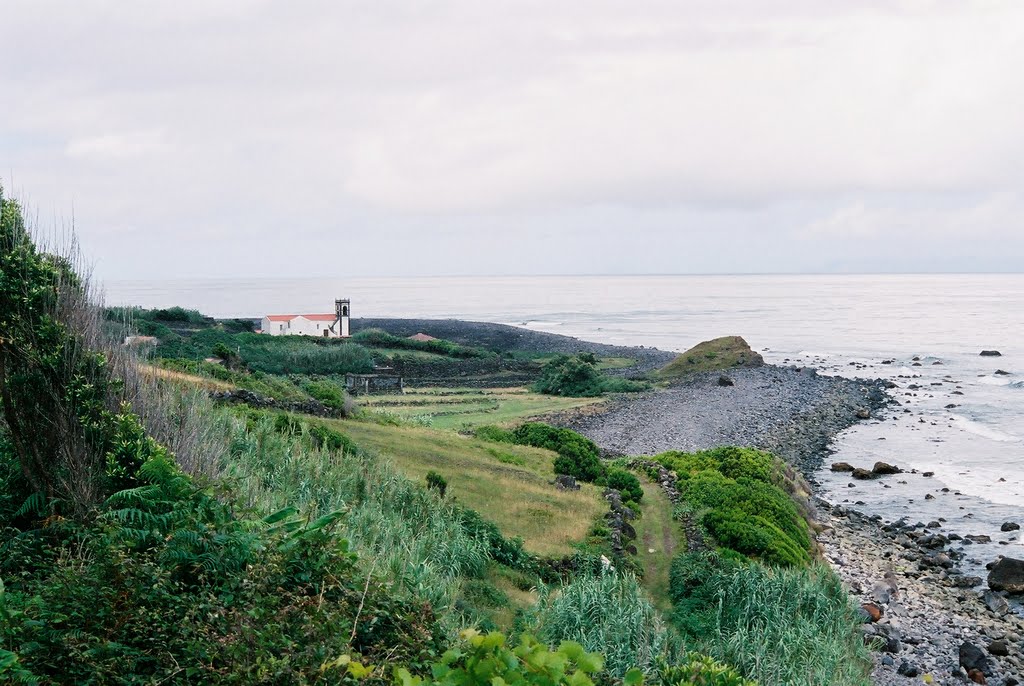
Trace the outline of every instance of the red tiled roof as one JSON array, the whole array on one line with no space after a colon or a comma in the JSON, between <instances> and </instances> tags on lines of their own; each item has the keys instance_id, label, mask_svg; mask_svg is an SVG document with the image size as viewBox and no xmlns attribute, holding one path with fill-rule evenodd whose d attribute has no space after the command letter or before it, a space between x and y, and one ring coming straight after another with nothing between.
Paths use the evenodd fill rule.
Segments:
<instances>
[{"instance_id":1,"label":"red tiled roof","mask_svg":"<svg viewBox=\"0 0 1024 686\"><path fill-rule=\"evenodd\" d=\"M279 321L283 322L290 321L300 316L311 321L335 321L336 316L333 312L329 314L313 314L291 315L267 315L267 319L271 321Z\"/></svg>"}]
</instances>

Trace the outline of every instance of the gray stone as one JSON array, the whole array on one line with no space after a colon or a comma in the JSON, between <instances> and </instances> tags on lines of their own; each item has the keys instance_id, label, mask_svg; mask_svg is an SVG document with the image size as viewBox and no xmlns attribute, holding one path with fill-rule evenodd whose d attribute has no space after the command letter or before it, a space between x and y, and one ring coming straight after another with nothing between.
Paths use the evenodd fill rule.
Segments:
<instances>
[{"instance_id":1,"label":"gray stone","mask_svg":"<svg viewBox=\"0 0 1024 686\"><path fill-rule=\"evenodd\" d=\"M1004 557L996 561L992 566L988 576L988 584L991 589L997 591L1004 590L1011 593L1024 593L1024 560Z\"/></svg>"}]
</instances>

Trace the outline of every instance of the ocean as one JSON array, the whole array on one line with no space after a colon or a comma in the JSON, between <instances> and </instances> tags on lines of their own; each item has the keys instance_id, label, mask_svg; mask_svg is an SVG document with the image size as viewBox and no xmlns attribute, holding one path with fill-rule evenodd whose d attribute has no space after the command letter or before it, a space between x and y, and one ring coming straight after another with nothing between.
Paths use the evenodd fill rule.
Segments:
<instances>
[{"instance_id":1,"label":"ocean","mask_svg":"<svg viewBox=\"0 0 1024 686\"><path fill-rule=\"evenodd\" d=\"M970 549L973 570L1000 553L1024 558L1021 531L1000 532L1003 521L1024 522L1024 316L1024 274L954 274L950 275L809 275L434 277L221 280L215 279L157 282L124 281L107 283L106 303L160 307L179 305L219 317L257 317L267 313L332 312L334 298L351 297L354 317L452 318L504 323L606 343L651 346L680 352L703 340L727 334L740 334L771 363L817 366L824 374L892 379L898 386L892 392L901 404L842 433L834 443L835 456L829 459L870 467L877 459L935 475L929 478L914 474L851 485L850 477L823 470L818 476L824 497L888 519L943 520L944 530L965 534L988 534L994 541ZM1001 357L980 357L981 350L999 350Z\"/></svg>"}]
</instances>

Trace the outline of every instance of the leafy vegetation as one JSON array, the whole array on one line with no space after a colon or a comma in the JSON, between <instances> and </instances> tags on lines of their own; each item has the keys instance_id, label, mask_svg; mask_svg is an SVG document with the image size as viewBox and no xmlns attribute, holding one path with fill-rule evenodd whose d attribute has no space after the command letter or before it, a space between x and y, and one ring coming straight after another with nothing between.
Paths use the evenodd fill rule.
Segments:
<instances>
[{"instance_id":1,"label":"leafy vegetation","mask_svg":"<svg viewBox=\"0 0 1024 686\"><path fill-rule=\"evenodd\" d=\"M675 607L672 620L693 647L735 667L747 677L766 683L821 685L832 684L867 685L870 662L858 630L854 609L837 576L828 568L819 566L797 569L768 567L713 553L683 553L674 560L671 575L671 595Z\"/></svg>"},{"instance_id":2,"label":"leafy vegetation","mask_svg":"<svg viewBox=\"0 0 1024 686\"><path fill-rule=\"evenodd\" d=\"M591 353L582 353L574 356L556 355L543 365L540 377L532 388L537 392L551 395L575 397L596 397L608 392L635 392L647 389L648 385L642 382L619 378L606 377L598 368L598 359Z\"/></svg>"},{"instance_id":3,"label":"leafy vegetation","mask_svg":"<svg viewBox=\"0 0 1024 686\"><path fill-rule=\"evenodd\" d=\"M585 649L603 654L605 658L605 669L610 676L621 678L634 666L651 673L660 660L676 661L682 651L682 645L674 631L667 627L646 596L636 578L630 574L605 571L595 576L581 576L562 587L558 593L544 594L539 602L535 621L537 636L550 644L565 639L579 642Z\"/></svg>"},{"instance_id":4,"label":"leafy vegetation","mask_svg":"<svg viewBox=\"0 0 1024 686\"><path fill-rule=\"evenodd\" d=\"M677 472L681 495L699 520L720 546L769 563L800 566L810 562L812 546L808 526L797 505L784 489L795 490L780 462L771 454L747 448L727 447L695 453L668 452L655 457L656 461Z\"/></svg>"},{"instance_id":5,"label":"leafy vegetation","mask_svg":"<svg viewBox=\"0 0 1024 686\"><path fill-rule=\"evenodd\" d=\"M681 378L694 373L723 370L739 367L761 366L764 362L762 356L751 349L745 340L738 336L726 336L702 342L680 355L653 375L656 379L669 380Z\"/></svg>"},{"instance_id":6,"label":"leafy vegetation","mask_svg":"<svg viewBox=\"0 0 1024 686\"><path fill-rule=\"evenodd\" d=\"M601 462L597 445L589 439L574 431L537 422L529 422L521 425L512 432L513 440L517 443L546 449L557 453L554 463L555 473L568 475L585 482L596 482L605 476L605 465Z\"/></svg>"}]
</instances>

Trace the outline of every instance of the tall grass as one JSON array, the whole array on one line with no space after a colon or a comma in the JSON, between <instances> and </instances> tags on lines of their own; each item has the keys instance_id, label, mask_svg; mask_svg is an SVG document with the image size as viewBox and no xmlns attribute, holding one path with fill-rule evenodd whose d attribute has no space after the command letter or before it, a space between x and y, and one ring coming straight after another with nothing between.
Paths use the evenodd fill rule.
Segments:
<instances>
[{"instance_id":1,"label":"tall grass","mask_svg":"<svg viewBox=\"0 0 1024 686\"><path fill-rule=\"evenodd\" d=\"M717 574L695 564L688 580L686 596L700 598L699 607L688 607L686 612L699 612L704 616L689 619L690 646L734 666L746 676L764 684L825 685L867 685L870 661L858 631L853 607L837 576L828 567L817 565L806 568L772 568L747 563L722 566ZM686 600L682 593L683 580L678 572L686 556L680 556L673 570L673 594L677 607L676 622L685 623L688 619L679 615Z\"/></svg>"},{"instance_id":2,"label":"tall grass","mask_svg":"<svg viewBox=\"0 0 1024 686\"><path fill-rule=\"evenodd\" d=\"M263 419L248 427L237 423L229 455L223 464L224 474L237 481L237 490L251 505L268 512L290 506L309 511L310 516L344 507L343 534L373 564L371 571L379 578L394 580L415 597L428 601L453 629L460 619L455 605L463 579L482 576L489 560L488 541L468 533L455 506L399 474L388 462L368 452L357 451L353 454L314 449L303 437L276 433L272 419Z\"/></svg>"},{"instance_id":3,"label":"tall grass","mask_svg":"<svg viewBox=\"0 0 1024 686\"><path fill-rule=\"evenodd\" d=\"M620 574L610 570L596 576L578 577L558 591L544 593L537 606L536 635L552 645L564 640L578 641L586 650L605 654L605 670L614 677L622 677L629 668L636 667L651 672L660 658L674 659L682 655L681 642L673 630L665 625L660 615L648 600L636 578L630 573Z\"/></svg>"}]
</instances>

